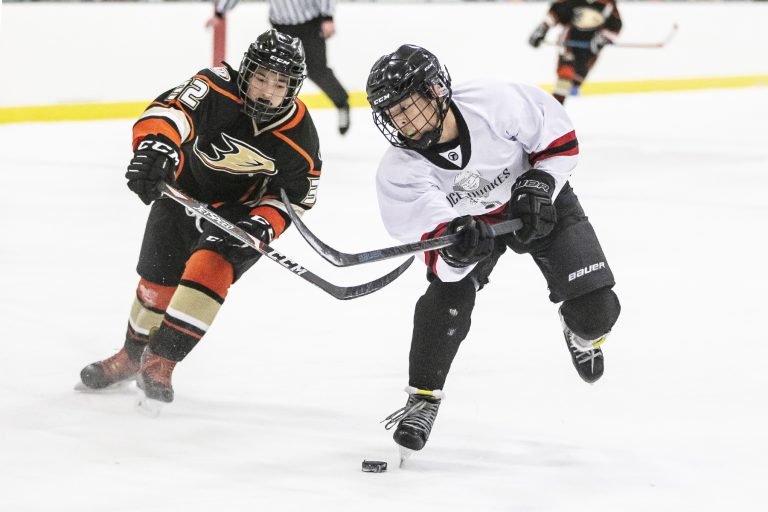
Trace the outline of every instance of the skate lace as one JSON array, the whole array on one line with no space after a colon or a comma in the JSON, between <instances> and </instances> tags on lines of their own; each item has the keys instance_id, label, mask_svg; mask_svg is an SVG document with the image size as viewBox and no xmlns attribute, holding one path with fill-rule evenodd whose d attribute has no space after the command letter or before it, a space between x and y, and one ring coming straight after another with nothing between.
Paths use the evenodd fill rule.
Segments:
<instances>
[{"instance_id":1,"label":"skate lace","mask_svg":"<svg viewBox=\"0 0 768 512\"><path fill-rule=\"evenodd\" d=\"M582 347L575 342L571 333L570 332L568 338L570 347L576 361L580 364L590 363L591 368L594 369L594 363L596 359L603 357L601 350L597 349L584 350Z\"/></svg>"},{"instance_id":2,"label":"skate lace","mask_svg":"<svg viewBox=\"0 0 768 512\"><path fill-rule=\"evenodd\" d=\"M439 401L431 401L427 399L410 396L405 406L397 410L380 422L385 424L385 429L388 430L401 423L406 426L419 430L428 434L430 432L436 417L439 405Z\"/></svg>"}]
</instances>

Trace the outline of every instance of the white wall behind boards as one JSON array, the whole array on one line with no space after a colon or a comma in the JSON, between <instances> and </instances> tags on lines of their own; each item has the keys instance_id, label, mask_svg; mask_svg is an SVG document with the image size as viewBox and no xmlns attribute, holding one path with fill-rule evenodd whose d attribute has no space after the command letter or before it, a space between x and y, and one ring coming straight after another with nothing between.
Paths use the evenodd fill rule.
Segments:
<instances>
[{"instance_id":1,"label":"white wall behind boards","mask_svg":"<svg viewBox=\"0 0 768 512\"><path fill-rule=\"evenodd\" d=\"M0 31L0 106L149 100L210 64L212 37L204 25L211 12L209 3L136 4L62 4L58 3L3 4ZM526 45L528 35L545 14L546 4L489 3L485 4L341 4L336 15L338 35L329 42L329 63L349 91L363 91L368 70L376 58L406 42L423 45L434 52L449 69L455 81L478 77L496 77L536 83L553 82L556 50L550 47L535 50ZM764 54L768 44L768 33L761 24L768 18L768 3L620 4L625 24L622 39L634 42L654 41L663 38L675 21L680 25L679 33L668 47L660 50L608 48L590 77L591 81L634 80L768 74L768 64ZM229 16L228 60L236 66L246 46L267 27L267 4L240 4ZM317 91L310 82L304 92Z\"/></svg>"}]
</instances>

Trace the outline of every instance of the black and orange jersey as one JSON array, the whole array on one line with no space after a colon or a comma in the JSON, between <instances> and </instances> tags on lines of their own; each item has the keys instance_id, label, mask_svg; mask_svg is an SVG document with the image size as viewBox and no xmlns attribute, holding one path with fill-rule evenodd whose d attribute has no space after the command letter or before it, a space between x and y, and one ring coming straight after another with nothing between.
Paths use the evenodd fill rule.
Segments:
<instances>
[{"instance_id":1,"label":"black and orange jersey","mask_svg":"<svg viewBox=\"0 0 768 512\"><path fill-rule=\"evenodd\" d=\"M133 148L148 134L162 134L181 145L183 159L176 176L177 185L198 200L211 204L240 203L251 207L251 215L261 215L272 224L276 237L291 223L278 193L284 188L294 208L309 209L314 205L322 165L317 132L307 108L299 99L285 115L265 126L257 126L252 119L241 111L242 102L237 91L237 71L226 65L222 67L204 69L177 87L164 93L148 106L133 128Z\"/></svg>"},{"instance_id":2,"label":"black and orange jersey","mask_svg":"<svg viewBox=\"0 0 768 512\"><path fill-rule=\"evenodd\" d=\"M622 21L615 0L558 0L551 5L548 14L547 24L551 26L562 24L566 29L563 39L578 41L588 41L599 31L606 31L615 36L619 33L622 27Z\"/></svg>"}]
</instances>

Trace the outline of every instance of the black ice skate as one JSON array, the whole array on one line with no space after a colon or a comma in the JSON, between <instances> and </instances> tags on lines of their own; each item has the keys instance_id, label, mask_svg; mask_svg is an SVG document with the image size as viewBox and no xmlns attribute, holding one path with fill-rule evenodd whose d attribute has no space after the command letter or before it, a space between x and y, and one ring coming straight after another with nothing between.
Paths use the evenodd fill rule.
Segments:
<instances>
[{"instance_id":1,"label":"black ice skate","mask_svg":"<svg viewBox=\"0 0 768 512\"><path fill-rule=\"evenodd\" d=\"M345 135L349 129L350 123L350 113L349 106L345 105L338 109L338 130L341 135Z\"/></svg>"},{"instance_id":2,"label":"black ice skate","mask_svg":"<svg viewBox=\"0 0 768 512\"><path fill-rule=\"evenodd\" d=\"M139 371L140 365L139 359L144 345L135 344L135 346L129 342L118 353L107 359L90 364L81 370L80 376L82 383L85 389L96 390L103 389L109 386L134 379Z\"/></svg>"},{"instance_id":3,"label":"black ice skate","mask_svg":"<svg viewBox=\"0 0 768 512\"><path fill-rule=\"evenodd\" d=\"M579 336L569 329L561 315L561 320L566 343L570 352L573 364L581 378L588 383L593 383L602 377L604 369L604 360L602 350L598 347L607 339L607 334L595 340L587 340Z\"/></svg>"},{"instance_id":4,"label":"black ice skate","mask_svg":"<svg viewBox=\"0 0 768 512\"><path fill-rule=\"evenodd\" d=\"M408 385L405 389L409 396L405 406L394 412L384 419L386 430L390 429L396 425L397 427L393 435L393 439L401 448L401 464L415 451L421 450L427 442L437 414L441 401L445 396L442 390L422 390Z\"/></svg>"},{"instance_id":5,"label":"black ice skate","mask_svg":"<svg viewBox=\"0 0 768 512\"><path fill-rule=\"evenodd\" d=\"M172 402L174 398L174 393L171 380L173 370L176 364L176 362L154 354L148 346L144 351L141 358L141 367L137 377L137 385L144 393L146 399L166 403ZM139 399L139 407L149 405L151 409L152 403Z\"/></svg>"}]
</instances>

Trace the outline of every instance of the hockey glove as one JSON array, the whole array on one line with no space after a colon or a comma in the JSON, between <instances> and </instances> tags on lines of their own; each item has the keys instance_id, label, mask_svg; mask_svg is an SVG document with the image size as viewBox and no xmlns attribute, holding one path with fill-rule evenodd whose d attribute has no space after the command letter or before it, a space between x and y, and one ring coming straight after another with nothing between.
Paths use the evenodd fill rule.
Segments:
<instances>
[{"instance_id":1,"label":"hockey glove","mask_svg":"<svg viewBox=\"0 0 768 512\"><path fill-rule=\"evenodd\" d=\"M446 230L445 235L458 233L463 235L457 243L440 249L438 253L447 264L454 267L466 267L479 261L490 255L493 249L494 243L490 228L485 222L469 215L452 219Z\"/></svg>"},{"instance_id":2,"label":"hockey glove","mask_svg":"<svg viewBox=\"0 0 768 512\"><path fill-rule=\"evenodd\" d=\"M552 230L556 222L556 212L552 200L552 196L555 186L555 180L550 174L536 169L531 169L519 177L512 188L509 212L510 218L518 218L522 220L524 226L514 233L514 237L523 244L528 244L533 240L547 236Z\"/></svg>"},{"instance_id":3,"label":"hockey glove","mask_svg":"<svg viewBox=\"0 0 768 512\"><path fill-rule=\"evenodd\" d=\"M590 42L590 50L593 54L597 55L606 45L613 44L613 41L602 32L598 32L598 33L594 35Z\"/></svg>"},{"instance_id":4,"label":"hockey glove","mask_svg":"<svg viewBox=\"0 0 768 512\"><path fill-rule=\"evenodd\" d=\"M541 24L537 26L530 36L528 41L531 46L535 48L538 48L545 37L548 31L549 27L546 23L542 22Z\"/></svg>"},{"instance_id":5,"label":"hockey glove","mask_svg":"<svg viewBox=\"0 0 768 512\"><path fill-rule=\"evenodd\" d=\"M204 222L200 247L206 246L219 253L232 263L236 264L258 256L258 252L240 240L225 232L210 222ZM269 244L274 237L274 230L267 220L259 216L250 218L236 222L235 225L262 242Z\"/></svg>"},{"instance_id":6,"label":"hockey glove","mask_svg":"<svg viewBox=\"0 0 768 512\"><path fill-rule=\"evenodd\" d=\"M161 195L157 188L158 183L162 181L173 183L176 172L180 164L180 148L166 136L158 134L159 135L148 135L139 143L129 164L125 176L128 181L128 188L135 192L144 203L148 205L154 200L158 199Z\"/></svg>"}]
</instances>

